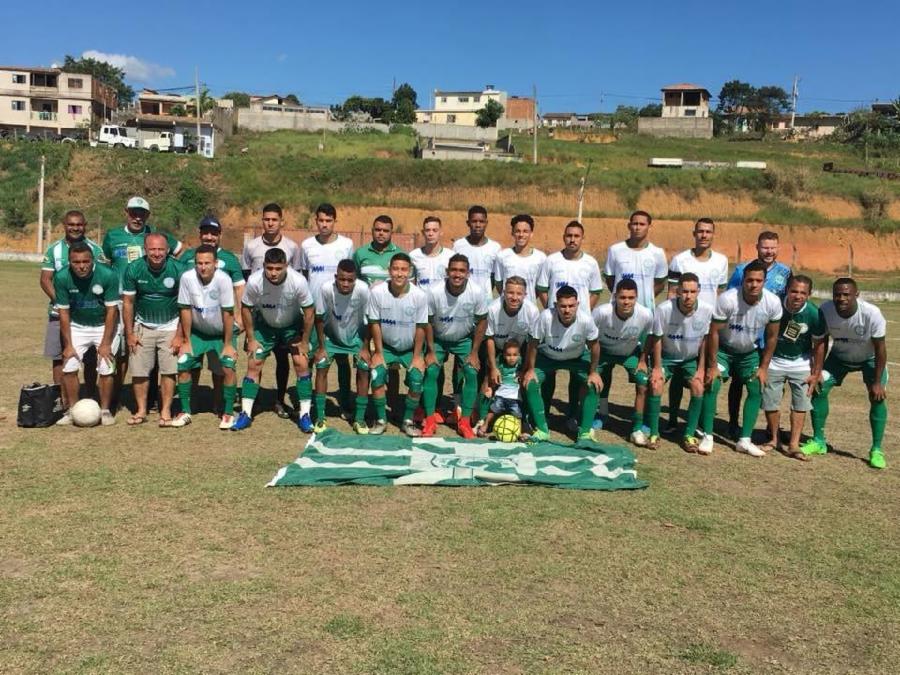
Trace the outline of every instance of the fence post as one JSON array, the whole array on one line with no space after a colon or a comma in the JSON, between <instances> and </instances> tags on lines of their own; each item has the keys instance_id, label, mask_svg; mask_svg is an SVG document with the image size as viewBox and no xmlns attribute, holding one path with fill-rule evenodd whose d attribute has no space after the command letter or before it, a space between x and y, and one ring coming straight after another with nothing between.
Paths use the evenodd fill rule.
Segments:
<instances>
[{"instance_id":1,"label":"fence post","mask_svg":"<svg viewBox=\"0 0 900 675\"><path fill-rule=\"evenodd\" d=\"M848 249L849 249L848 270L848 276L852 278L853 274L854 251L852 244L849 244Z\"/></svg>"},{"instance_id":2,"label":"fence post","mask_svg":"<svg viewBox=\"0 0 900 675\"><path fill-rule=\"evenodd\" d=\"M740 264L741 260L742 260L741 253L741 245L740 240L737 244L737 256L735 262L735 264Z\"/></svg>"},{"instance_id":3,"label":"fence post","mask_svg":"<svg viewBox=\"0 0 900 675\"><path fill-rule=\"evenodd\" d=\"M798 255L798 250L796 244L792 244L792 262L791 266L793 270L797 267Z\"/></svg>"}]
</instances>

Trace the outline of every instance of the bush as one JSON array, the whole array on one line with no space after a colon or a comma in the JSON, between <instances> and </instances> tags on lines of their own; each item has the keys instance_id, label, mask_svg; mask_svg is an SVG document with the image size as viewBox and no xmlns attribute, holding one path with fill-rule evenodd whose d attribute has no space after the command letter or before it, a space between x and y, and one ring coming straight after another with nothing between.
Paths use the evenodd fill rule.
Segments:
<instances>
[{"instance_id":1,"label":"bush","mask_svg":"<svg viewBox=\"0 0 900 675\"><path fill-rule=\"evenodd\" d=\"M863 217L866 223L870 225L876 225L881 223L887 216L888 208L891 202L891 197L885 189L881 187L863 190L859 195L859 201L863 211Z\"/></svg>"},{"instance_id":2,"label":"bush","mask_svg":"<svg viewBox=\"0 0 900 675\"><path fill-rule=\"evenodd\" d=\"M812 184L812 176L806 168L794 169L788 169L772 167L764 171L764 180L766 188L770 194L779 197L783 197L791 200L801 198L809 192Z\"/></svg>"}]
</instances>

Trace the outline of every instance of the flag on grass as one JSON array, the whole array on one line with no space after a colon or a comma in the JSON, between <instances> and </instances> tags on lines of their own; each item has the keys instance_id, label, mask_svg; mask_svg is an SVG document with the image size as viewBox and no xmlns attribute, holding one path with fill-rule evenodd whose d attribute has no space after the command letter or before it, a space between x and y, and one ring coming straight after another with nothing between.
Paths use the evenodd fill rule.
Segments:
<instances>
[{"instance_id":1,"label":"flag on grass","mask_svg":"<svg viewBox=\"0 0 900 675\"><path fill-rule=\"evenodd\" d=\"M360 436L328 430L311 437L305 449L295 462L279 470L268 486L311 486L353 484L370 485L418 485L473 486L507 484L543 485L562 488L601 490L634 489L646 487L647 483L637 478L634 455L624 447L584 442L573 445L545 442L530 444L434 437L413 439L403 436Z\"/></svg>"}]
</instances>

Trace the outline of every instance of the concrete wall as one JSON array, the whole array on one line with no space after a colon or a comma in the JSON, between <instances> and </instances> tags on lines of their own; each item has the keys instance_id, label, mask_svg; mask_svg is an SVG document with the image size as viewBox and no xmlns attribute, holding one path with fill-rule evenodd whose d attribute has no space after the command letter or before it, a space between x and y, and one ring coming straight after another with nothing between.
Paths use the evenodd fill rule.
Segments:
<instances>
[{"instance_id":1,"label":"concrete wall","mask_svg":"<svg viewBox=\"0 0 900 675\"><path fill-rule=\"evenodd\" d=\"M353 122L349 123L325 120L320 115L252 110L248 108L238 108L235 113L238 128L253 131L272 131L286 129L312 132L324 130L339 132L349 129L366 129L380 131L385 133L389 132L389 125L369 122L363 123Z\"/></svg>"},{"instance_id":2,"label":"concrete wall","mask_svg":"<svg viewBox=\"0 0 900 675\"><path fill-rule=\"evenodd\" d=\"M638 122L638 133L661 137L692 138L709 139L713 137L713 118L673 118L639 117Z\"/></svg>"},{"instance_id":3,"label":"concrete wall","mask_svg":"<svg viewBox=\"0 0 900 675\"><path fill-rule=\"evenodd\" d=\"M421 159L430 160L458 160L481 161L487 160L507 162L522 162L522 158L517 156L507 155L501 153L483 152L478 152L466 149L445 148L440 146L435 149L430 149L426 148L421 151Z\"/></svg>"},{"instance_id":4,"label":"concrete wall","mask_svg":"<svg viewBox=\"0 0 900 675\"><path fill-rule=\"evenodd\" d=\"M473 141L496 142L498 138L498 130L495 126L485 129L474 126L465 126L457 125L416 123L411 125L418 134L425 138L435 138L443 140L450 140Z\"/></svg>"}]
</instances>

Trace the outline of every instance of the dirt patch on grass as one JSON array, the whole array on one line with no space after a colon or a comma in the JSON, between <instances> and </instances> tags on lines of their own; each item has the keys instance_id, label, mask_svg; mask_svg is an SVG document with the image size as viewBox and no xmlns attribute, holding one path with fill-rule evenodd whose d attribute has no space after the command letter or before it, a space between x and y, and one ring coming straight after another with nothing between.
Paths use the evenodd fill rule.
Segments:
<instances>
[{"instance_id":1,"label":"dirt patch on grass","mask_svg":"<svg viewBox=\"0 0 900 675\"><path fill-rule=\"evenodd\" d=\"M701 215L710 214L718 218L748 218L756 214L760 207L749 195L732 195L702 190L693 198L668 190L653 188L643 192L639 200L640 208L646 210L655 215L673 217L697 214Z\"/></svg>"},{"instance_id":2,"label":"dirt patch on grass","mask_svg":"<svg viewBox=\"0 0 900 675\"><path fill-rule=\"evenodd\" d=\"M386 203L412 204L444 209L466 209L473 204L484 204L487 208L500 210L512 206L522 206L517 210L538 213L577 213L577 200L576 191L549 190L536 186L522 186L514 189L506 188L472 188L459 186L431 190L427 192L406 188L394 188L385 194ZM594 212L627 214L627 207L615 191L594 188L585 190L585 206Z\"/></svg>"},{"instance_id":3,"label":"dirt patch on grass","mask_svg":"<svg viewBox=\"0 0 900 675\"><path fill-rule=\"evenodd\" d=\"M861 219L863 215L861 205L856 201L838 197L821 195L814 195L795 202L796 206L808 208L812 209L829 219Z\"/></svg>"}]
</instances>

